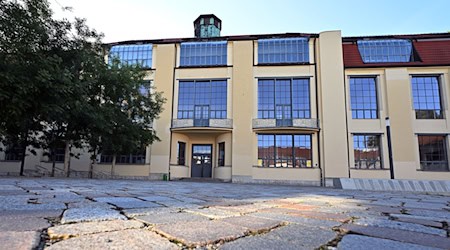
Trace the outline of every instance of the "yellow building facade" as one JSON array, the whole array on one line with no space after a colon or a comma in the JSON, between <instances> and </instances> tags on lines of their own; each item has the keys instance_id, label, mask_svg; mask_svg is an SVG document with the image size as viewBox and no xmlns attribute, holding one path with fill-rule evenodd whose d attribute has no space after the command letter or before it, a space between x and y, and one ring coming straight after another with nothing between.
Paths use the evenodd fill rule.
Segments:
<instances>
[{"instance_id":1,"label":"yellow building facade","mask_svg":"<svg viewBox=\"0 0 450 250\"><path fill-rule=\"evenodd\" d=\"M94 165L94 176L109 178L161 179L207 178L244 183L268 183L318 185L333 185L333 179L341 178L450 180L448 157L450 125L449 112L450 34L373 37L342 37L340 31L327 31L316 34L298 33L220 37L221 20L213 15L203 15L194 22L197 38L127 41L109 44L110 55L114 54L124 61L146 64L146 80L167 99L159 119L152 124L160 139L137 156L122 156L111 177L111 163L101 154ZM48 172L52 165L39 151L37 155L27 157L25 169L30 173ZM88 153L80 150L80 157L71 159L72 176L84 177L91 167ZM0 156L0 173L12 175L19 172L20 163L3 152ZM56 168L63 169L60 161Z\"/></svg>"}]
</instances>

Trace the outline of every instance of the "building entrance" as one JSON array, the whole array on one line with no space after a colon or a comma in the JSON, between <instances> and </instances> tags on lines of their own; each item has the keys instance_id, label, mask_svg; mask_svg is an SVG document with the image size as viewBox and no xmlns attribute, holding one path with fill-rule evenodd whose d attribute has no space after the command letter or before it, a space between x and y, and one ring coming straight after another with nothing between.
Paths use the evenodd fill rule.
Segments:
<instances>
[{"instance_id":1,"label":"building entrance","mask_svg":"<svg viewBox=\"0 0 450 250\"><path fill-rule=\"evenodd\" d=\"M210 144L205 145L203 144L194 144L192 147L192 156L191 173L191 178L198 177L211 178L212 176L212 145Z\"/></svg>"}]
</instances>

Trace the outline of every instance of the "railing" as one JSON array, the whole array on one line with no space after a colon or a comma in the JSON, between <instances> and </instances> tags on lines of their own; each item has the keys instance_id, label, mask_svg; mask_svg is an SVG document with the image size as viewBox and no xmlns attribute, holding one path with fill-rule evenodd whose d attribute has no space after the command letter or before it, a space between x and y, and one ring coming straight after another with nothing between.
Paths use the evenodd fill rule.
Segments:
<instances>
[{"instance_id":1,"label":"railing","mask_svg":"<svg viewBox=\"0 0 450 250\"><path fill-rule=\"evenodd\" d=\"M205 119L209 121L207 122L206 123L203 119L201 123L195 122L195 120L193 119L173 119L172 122L172 128L189 128L202 127L223 128L232 128L233 123L233 119Z\"/></svg>"},{"instance_id":2,"label":"railing","mask_svg":"<svg viewBox=\"0 0 450 250\"><path fill-rule=\"evenodd\" d=\"M281 120L275 119L253 119L252 124L252 129L269 128L288 127L297 128L319 129L319 120L317 119L285 119Z\"/></svg>"}]
</instances>

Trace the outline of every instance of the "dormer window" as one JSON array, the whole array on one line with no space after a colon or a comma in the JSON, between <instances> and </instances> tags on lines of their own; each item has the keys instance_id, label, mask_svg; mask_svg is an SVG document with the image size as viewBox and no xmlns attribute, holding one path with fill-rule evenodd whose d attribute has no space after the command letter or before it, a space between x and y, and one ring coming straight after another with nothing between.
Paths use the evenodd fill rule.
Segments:
<instances>
[{"instance_id":1,"label":"dormer window","mask_svg":"<svg viewBox=\"0 0 450 250\"><path fill-rule=\"evenodd\" d=\"M361 40L357 41L358 50L364 63L375 63L410 62L414 61L413 50L413 46L411 40L399 39L385 39L381 40Z\"/></svg>"}]
</instances>

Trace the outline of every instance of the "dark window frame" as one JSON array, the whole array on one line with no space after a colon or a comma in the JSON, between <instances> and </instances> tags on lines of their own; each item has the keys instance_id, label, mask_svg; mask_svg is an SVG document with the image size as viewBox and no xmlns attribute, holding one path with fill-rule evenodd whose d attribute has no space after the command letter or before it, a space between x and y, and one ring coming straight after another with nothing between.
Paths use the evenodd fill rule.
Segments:
<instances>
[{"instance_id":1,"label":"dark window frame","mask_svg":"<svg viewBox=\"0 0 450 250\"><path fill-rule=\"evenodd\" d=\"M133 153L125 154L117 154L116 157L116 165L145 165L146 163L146 147L143 148L143 149ZM100 163L103 164L111 164L113 159L113 155L110 151L106 150L104 150L100 155Z\"/></svg>"},{"instance_id":2,"label":"dark window frame","mask_svg":"<svg viewBox=\"0 0 450 250\"><path fill-rule=\"evenodd\" d=\"M228 89L228 81L224 79L222 80L180 80L178 84L178 96L177 115L177 119L194 119L195 115L196 107L208 107L208 119L227 119Z\"/></svg>"},{"instance_id":3,"label":"dark window frame","mask_svg":"<svg viewBox=\"0 0 450 250\"><path fill-rule=\"evenodd\" d=\"M180 44L180 67L191 67L214 66L227 66L228 56L228 41L210 41L208 42L184 42ZM215 55L212 53L216 53Z\"/></svg>"},{"instance_id":4,"label":"dark window frame","mask_svg":"<svg viewBox=\"0 0 450 250\"><path fill-rule=\"evenodd\" d=\"M420 165L420 170L423 171L445 171L445 172L449 171L448 157L447 134L418 134L419 159ZM425 140L428 136L428 140L433 137L440 137L443 139L440 141L442 148L436 150L441 151L435 154L436 148L431 148L431 152L423 152L427 150L423 147L426 145L420 145L425 143ZM433 158L442 158L437 160L433 160ZM427 159L422 159L425 157Z\"/></svg>"},{"instance_id":5,"label":"dark window frame","mask_svg":"<svg viewBox=\"0 0 450 250\"><path fill-rule=\"evenodd\" d=\"M311 93L310 78L262 78L258 80L258 110L257 119L311 119ZM286 86L280 86L289 80L289 91L286 91ZM286 97L280 99L280 95Z\"/></svg>"},{"instance_id":6,"label":"dark window frame","mask_svg":"<svg viewBox=\"0 0 450 250\"><path fill-rule=\"evenodd\" d=\"M355 133L353 136L353 148L354 162L353 169L363 169L380 170L384 170L383 158L381 134L359 133ZM379 153L374 156L379 158L377 159L369 158L367 155L370 155L370 150L373 149L368 144L370 140L369 136L377 139L377 150L374 151ZM358 145L355 145L355 139L360 138L358 137L362 137L362 140L358 140ZM365 150L369 151L364 158L363 155ZM357 152L357 149L360 149L363 148L362 152ZM364 145L360 145L361 141ZM374 166L371 168L372 164ZM378 162L378 167L377 165Z\"/></svg>"},{"instance_id":7,"label":"dark window frame","mask_svg":"<svg viewBox=\"0 0 450 250\"><path fill-rule=\"evenodd\" d=\"M414 61L414 47L412 41L407 39L373 39L371 40L357 40L357 46L362 60L364 64L376 63L405 63Z\"/></svg>"},{"instance_id":8,"label":"dark window frame","mask_svg":"<svg viewBox=\"0 0 450 250\"><path fill-rule=\"evenodd\" d=\"M218 143L218 167L222 167L225 166L225 142L222 142Z\"/></svg>"},{"instance_id":9,"label":"dark window frame","mask_svg":"<svg viewBox=\"0 0 450 250\"><path fill-rule=\"evenodd\" d=\"M112 58L117 57L122 64L132 65L136 64L140 65L145 69L151 69L153 60L152 56L153 50L153 44L126 44L122 45L115 45L110 48L108 58L108 63L111 64Z\"/></svg>"},{"instance_id":10,"label":"dark window frame","mask_svg":"<svg viewBox=\"0 0 450 250\"><path fill-rule=\"evenodd\" d=\"M350 106L352 115L352 119L379 119L379 97L378 80L377 76L349 76L349 86ZM353 108L359 106L362 105L362 108ZM368 84L370 85L363 85ZM375 107L372 106L375 105Z\"/></svg>"},{"instance_id":11,"label":"dark window frame","mask_svg":"<svg viewBox=\"0 0 450 250\"><path fill-rule=\"evenodd\" d=\"M279 38L259 39L257 40L258 46L258 65L295 64L303 64L310 63L309 52L309 38L305 37L297 37L293 38Z\"/></svg>"},{"instance_id":12,"label":"dark window frame","mask_svg":"<svg viewBox=\"0 0 450 250\"><path fill-rule=\"evenodd\" d=\"M415 119L445 119L443 105L441 75L411 75L411 88L412 94L413 108L415 112ZM432 82L431 78L436 80L436 82ZM417 81L422 78L422 83ZM431 86L431 89L428 89L427 86ZM431 82L424 82L428 80L431 80ZM428 108L429 106L433 106L433 108ZM421 108L425 106L427 108ZM438 108L435 106L438 105ZM425 101L421 100L425 99ZM437 84L434 86L432 85Z\"/></svg>"},{"instance_id":13,"label":"dark window frame","mask_svg":"<svg viewBox=\"0 0 450 250\"><path fill-rule=\"evenodd\" d=\"M186 142L184 142L178 141L177 148L177 165L184 166L186 165Z\"/></svg>"},{"instance_id":14,"label":"dark window frame","mask_svg":"<svg viewBox=\"0 0 450 250\"><path fill-rule=\"evenodd\" d=\"M258 167L271 168L313 168L313 159L312 136L311 134L258 134L258 161L261 160L262 166ZM282 152L282 148L277 147L280 144L277 138L282 139L288 139L287 144L290 141L291 152L288 151ZM306 149L308 153L307 157L302 158L301 153L301 149ZM306 145L302 148L303 146L297 144L302 142ZM265 147L264 146L270 145L270 142L273 142L273 146ZM268 152L262 152L262 150L266 151ZM308 167L308 160L310 165ZM302 140L300 139L305 138Z\"/></svg>"},{"instance_id":15,"label":"dark window frame","mask_svg":"<svg viewBox=\"0 0 450 250\"><path fill-rule=\"evenodd\" d=\"M23 148L17 145L10 144L12 145L3 145L4 149L3 151L4 153L4 159L0 161L9 162L18 162L22 161L23 152Z\"/></svg>"}]
</instances>

